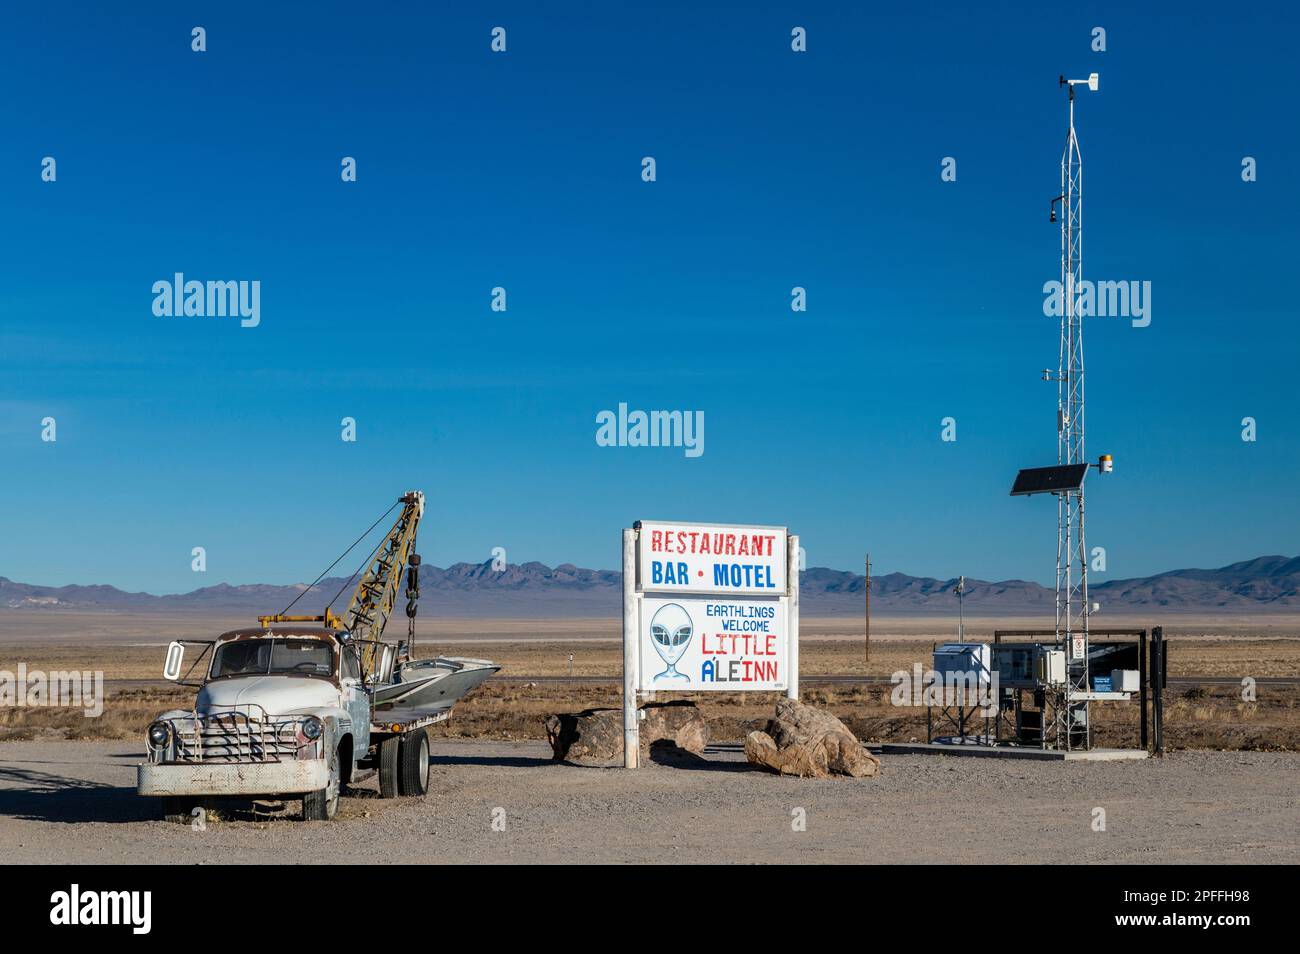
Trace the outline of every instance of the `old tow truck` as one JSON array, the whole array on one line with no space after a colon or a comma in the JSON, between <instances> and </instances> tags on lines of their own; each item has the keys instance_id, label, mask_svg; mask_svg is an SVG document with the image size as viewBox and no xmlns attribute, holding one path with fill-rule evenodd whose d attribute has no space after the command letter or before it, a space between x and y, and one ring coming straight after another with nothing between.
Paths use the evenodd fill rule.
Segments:
<instances>
[{"instance_id":1,"label":"old tow truck","mask_svg":"<svg viewBox=\"0 0 1300 954\"><path fill-rule=\"evenodd\" d=\"M137 794L162 798L164 818L185 822L217 799L301 800L305 820L332 820L348 785L377 774L381 796L424 796L428 786L429 744L426 728L451 717L453 704L499 669L492 661L454 657L412 658L420 557L414 551L416 531L424 509L424 494L414 491L403 495L389 510L402 508L387 536L372 553L343 618L327 607L321 616L291 616L285 612L259 618L259 626L226 632L214 640L177 640L170 645L163 675L172 681L200 688L193 709L164 712L147 729L147 761L138 766ZM405 570L409 638L394 645L382 639ZM185 668L186 650L202 646L199 656Z\"/></svg>"}]
</instances>

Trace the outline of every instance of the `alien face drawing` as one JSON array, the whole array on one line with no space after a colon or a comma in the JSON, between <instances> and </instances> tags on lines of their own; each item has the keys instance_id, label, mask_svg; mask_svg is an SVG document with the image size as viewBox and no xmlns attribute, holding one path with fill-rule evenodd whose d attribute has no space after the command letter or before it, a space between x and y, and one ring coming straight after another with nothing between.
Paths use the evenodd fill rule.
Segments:
<instances>
[{"instance_id":1,"label":"alien face drawing","mask_svg":"<svg viewBox=\"0 0 1300 954\"><path fill-rule=\"evenodd\" d=\"M678 672L676 666L688 647L693 635L693 622L688 612L680 604L668 603L659 608L652 618L650 629L653 647L666 665L666 669L654 677L654 682L690 682L689 676Z\"/></svg>"}]
</instances>

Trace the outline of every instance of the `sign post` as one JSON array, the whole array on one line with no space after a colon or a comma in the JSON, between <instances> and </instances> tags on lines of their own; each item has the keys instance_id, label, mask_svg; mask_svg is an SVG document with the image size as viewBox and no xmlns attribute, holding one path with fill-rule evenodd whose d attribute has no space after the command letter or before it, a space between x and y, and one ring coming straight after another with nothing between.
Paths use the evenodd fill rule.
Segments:
<instances>
[{"instance_id":1,"label":"sign post","mask_svg":"<svg viewBox=\"0 0 1300 954\"><path fill-rule=\"evenodd\" d=\"M788 558L790 562L787 577L788 581L787 624L788 654L788 674L787 697L792 700L799 700L799 648L798 641L800 593L799 558L800 548L799 537L796 535L789 538Z\"/></svg>"},{"instance_id":2,"label":"sign post","mask_svg":"<svg viewBox=\"0 0 1300 954\"><path fill-rule=\"evenodd\" d=\"M624 766L636 768L639 760L639 692L652 699L657 692L742 691L777 691L798 699L799 539L780 527L640 521L623 533L624 619Z\"/></svg>"},{"instance_id":3,"label":"sign post","mask_svg":"<svg viewBox=\"0 0 1300 954\"><path fill-rule=\"evenodd\" d=\"M639 677L639 655L637 649L637 635L639 627L639 601L636 582L637 567L636 558L637 542L639 531L635 529L624 529L622 534L624 598L623 617L624 723L624 768L637 768L639 752L639 731L637 697Z\"/></svg>"}]
</instances>

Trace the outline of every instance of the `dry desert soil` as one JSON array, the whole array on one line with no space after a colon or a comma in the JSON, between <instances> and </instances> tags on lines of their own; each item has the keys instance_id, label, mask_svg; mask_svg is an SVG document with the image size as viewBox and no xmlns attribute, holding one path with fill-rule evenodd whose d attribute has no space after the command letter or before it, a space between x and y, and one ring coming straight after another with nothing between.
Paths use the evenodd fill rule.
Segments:
<instances>
[{"instance_id":1,"label":"dry desert soil","mask_svg":"<svg viewBox=\"0 0 1300 954\"><path fill-rule=\"evenodd\" d=\"M431 732L435 752L430 794L422 800L381 800L372 781L362 783L333 823L304 823L289 817L297 802L274 818L229 805L202 830L161 822L159 803L133 793L144 728L157 713L194 697L157 679L164 647L171 638L206 638L249 621L115 615L0 613L0 669L27 666L101 671L110 685L102 717L48 708L0 711L0 840L7 862L239 864L264 862L345 863L377 855L394 863L515 862L876 862L1297 863L1300 857L1300 617L1167 619L1171 676L1217 676L1220 684L1173 686L1167 700L1168 757L1137 762L1059 763L885 754L879 778L824 781L774 777L747 765L738 742L772 713L773 694L712 693L698 697L715 739L701 761L628 770L555 764L541 731L544 714L618 703L618 620L421 620L423 655L440 652L493 658L504 671L461 703L452 722ZM859 620L805 620L803 631L804 700L836 712L863 740L905 740L924 735L924 711L891 706L887 686L819 685L811 677L836 673L880 677L928 660L931 642L951 638L951 620L913 618L873 622L871 661L864 660ZM1136 745L1136 713L1132 705L1098 712L1108 745ZM974 620L967 628L972 639L1031 621ZM1245 701L1239 682L1259 679L1258 699ZM1148 626L1160 619L1134 619L1111 624ZM1103 809L1105 831L1093 828Z\"/></svg>"},{"instance_id":2,"label":"dry desert soil","mask_svg":"<svg viewBox=\"0 0 1300 954\"><path fill-rule=\"evenodd\" d=\"M1258 752L1181 752L1140 762L1059 763L887 754L875 779L807 780L774 776L749 767L737 745L713 745L699 762L624 770L552 763L546 743L440 739L436 745L430 792L424 799L380 800L372 780L343 802L337 820L311 823L232 810L200 830L158 820L159 803L133 794L138 746L116 742L0 742L0 840L8 863L165 863L169 864L350 863L363 856L393 863L771 863L775 862L886 863L1300 863L1300 754ZM1098 808L1105 810L1105 831L1093 830ZM794 830L801 816L807 830Z\"/></svg>"}]
</instances>

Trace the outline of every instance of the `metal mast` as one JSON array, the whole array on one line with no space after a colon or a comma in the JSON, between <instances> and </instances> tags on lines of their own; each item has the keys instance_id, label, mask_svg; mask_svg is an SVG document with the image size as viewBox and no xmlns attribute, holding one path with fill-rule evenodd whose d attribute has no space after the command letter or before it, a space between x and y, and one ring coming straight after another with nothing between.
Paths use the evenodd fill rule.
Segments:
<instances>
[{"instance_id":1,"label":"metal mast","mask_svg":"<svg viewBox=\"0 0 1300 954\"><path fill-rule=\"evenodd\" d=\"M1060 322L1057 425L1058 466L1085 464L1084 366L1082 324L1077 298L1082 287L1081 262L1082 163L1074 121L1075 87L1079 83L1094 91L1097 87L1097 73L1084 80L1059 80L1068 91L1068 134L1061 162L1060 270L1063 306ZM1057 494L1058 524L1055 607L1057 640L1067 655L1067 693L1089 691L1088 653L1088 568L1084 521L1084 490L1082 480L1077 487ZM1058 710L1058 721L1063 715L1066 725L1057 724L1058 741L1071 749L1076 738L1083 747L1089 746L1088 702L1070 702L1067 697L1064 713Z\"/></svg>"},{"instance_id":2,"label":"metal mast","mask_svg":"<svg viewBox=\"0 0 1300 954\"><path fill-rule=\"evenodd\" d=\"M1105 474L1113 471L1113 458L1103 454L1094 465L1086 462L1084 436L1084 367L1080 297L1084 287L1081 278L1082 162L1073 118L1076 86L1095 91L1098 87L1098 73L1091 73L1087 79L1068 80L1061 75L1060 85L1068 88L1068 132L1061 164L1061 193L1052 199L1050 221L1055 224L1060 203L1060 325L1058 369L1042 371L1043 379L1058 383L1057 424L1057 465L1020 469L1010 493L1013 497L1049 493L1056 497L1058 510L1054 634L1066 663L1064 674L1047 656L1049 674L1044 670L1041 705L1045 744L1049 715L1055 748L1091 747L1088 704L1094 694L1089 690L1089 622L1088 563L1084 527L1084 482L1090 466Z\"/></svg>"}]
</instances>

